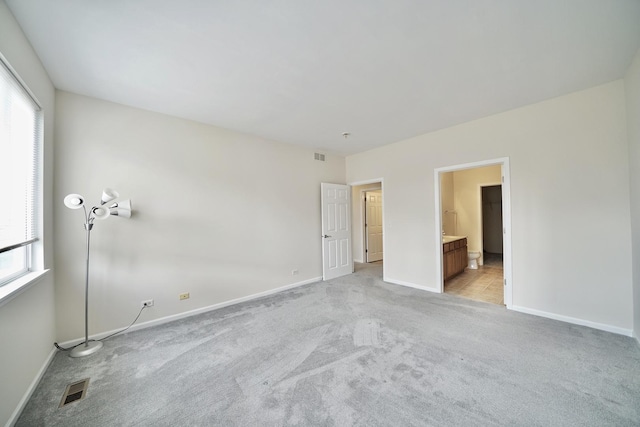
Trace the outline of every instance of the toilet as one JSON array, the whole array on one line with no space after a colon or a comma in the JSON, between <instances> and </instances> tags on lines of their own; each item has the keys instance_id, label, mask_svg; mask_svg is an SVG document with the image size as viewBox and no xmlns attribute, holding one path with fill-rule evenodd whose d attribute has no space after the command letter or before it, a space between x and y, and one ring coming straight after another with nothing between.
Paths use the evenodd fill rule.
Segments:
<instances>
[{"instance_id":1,"label":"toilet","mask_svg":"<svg viewBox=\"0 0 640 427\"><path fill-rule=\"evenodd\" d=\"M480 257L480 252L474 252L470 251L469 253L468 251L468 268L471 269L478 269L478 260Z\"/></svg>"}]
</instances>

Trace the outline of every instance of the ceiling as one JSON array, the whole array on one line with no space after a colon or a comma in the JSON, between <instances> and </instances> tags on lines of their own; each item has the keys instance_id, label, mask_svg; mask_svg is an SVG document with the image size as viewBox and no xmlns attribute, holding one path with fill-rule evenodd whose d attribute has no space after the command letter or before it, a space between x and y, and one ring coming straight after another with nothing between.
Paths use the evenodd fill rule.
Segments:
<instances>
[{"instance_id":1,"label":"ceiling","mask_svg":"<svg viewBox=\"0 0 640 427\"><path fill-rule=\"evenodd\" d=\"M341 154L354 153L622 78L640 44L640 0L324 0L320 1L234 0L6 0L58 89L206 123L263 137Z\"/></svg>"}]
</instances>

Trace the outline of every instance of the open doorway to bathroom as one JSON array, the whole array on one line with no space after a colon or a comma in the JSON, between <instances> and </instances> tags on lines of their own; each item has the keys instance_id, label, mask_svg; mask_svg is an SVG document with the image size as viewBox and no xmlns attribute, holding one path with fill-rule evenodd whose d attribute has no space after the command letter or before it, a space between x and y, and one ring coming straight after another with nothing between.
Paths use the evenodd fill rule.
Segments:
<instances>
[{"instance_id":1,"label":"open doorway to bathroom","mask_svg":"<svg viewBox=\"0 0 640 427\"><path fill-rule=\"evenodd\" d=\"M436 219L438 230L438 251L441 275L442 292L458 295L462 297L503 305L511 306L510 211L508 158L499 160L447 167L436 170L437 215Z\"/></svg>"}]
</instances>

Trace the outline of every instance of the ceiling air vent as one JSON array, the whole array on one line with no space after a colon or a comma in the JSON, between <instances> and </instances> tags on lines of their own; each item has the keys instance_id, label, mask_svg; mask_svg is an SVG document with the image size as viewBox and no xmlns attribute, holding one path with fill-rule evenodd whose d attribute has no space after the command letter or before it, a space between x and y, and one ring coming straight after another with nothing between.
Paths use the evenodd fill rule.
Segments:
<instances>
[{"instance_id":1,"label":"ceiling air vent","mask_svg":"<svg viewBox=\"0 0 640 427\"><path fill-rule=\"evenodd\" d=\"M325 161L325 155L320 153L314 153L314 159L317 160L321 161Z\"/></svg>"},{"instance_id":2,"label":"ceiling air vent","mask_svg":"<svg viewBox=\"0 0 640 427\"><path fill-rule=\"evenodd\" d=\"M85 396L87 388L89 383L89 378L67 385L66 389L61 400L59 407L62 407L70 403L83 399Z\"/></svg>"}]
</instances>

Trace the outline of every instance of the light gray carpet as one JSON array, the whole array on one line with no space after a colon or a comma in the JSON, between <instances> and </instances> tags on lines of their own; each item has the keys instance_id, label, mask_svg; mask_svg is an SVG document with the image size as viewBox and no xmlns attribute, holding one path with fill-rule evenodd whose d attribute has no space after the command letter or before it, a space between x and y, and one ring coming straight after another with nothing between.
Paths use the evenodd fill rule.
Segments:
<instances>
[{"instance_id":1,"label":"light gray carpet","mask_svg":"<svg viewBox=\"0 0 640 427\"><path fill-rule=\"evenodd\" d=\"M98 354L75 360L58 353L16 425L20 426L235 426L321 425L326 426L523 425L534 426L640 426L640 346L631 338L509 311L499 306L466 300L459 297L422 292L381 282L381 266L360 265L356 274L327 282L322 282L164 325L112 338ZM58 408L66 384L89 377L91 381L86 399Z\"/></svg>"}]
</instances>

